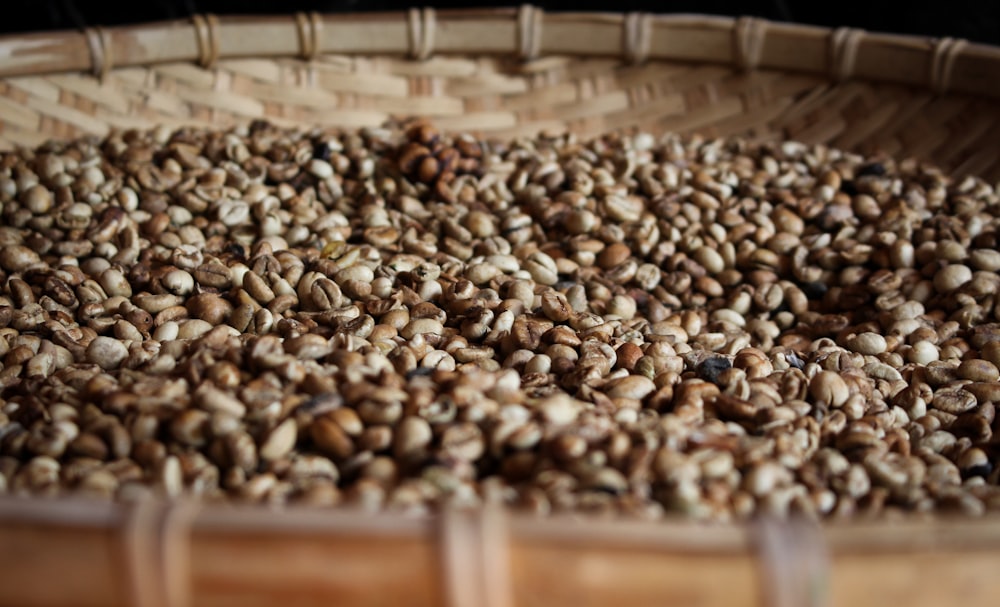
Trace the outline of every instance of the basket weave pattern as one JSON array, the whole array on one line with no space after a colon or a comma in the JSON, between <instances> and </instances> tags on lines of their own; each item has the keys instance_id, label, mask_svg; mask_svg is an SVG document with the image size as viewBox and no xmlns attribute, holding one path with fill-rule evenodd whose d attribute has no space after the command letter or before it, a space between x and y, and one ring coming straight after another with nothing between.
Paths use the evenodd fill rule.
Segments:
<instances>
[{"instance_id":1,"label":"basket weave pattern","mask_svg":"<svg viewBox=\"0 0 1000 607\"><path fill-rule=\"evenodd\" d=\"M957 175L974 174L1000 179L1000 158L994 144L1000 134L997 82L987 76L1000 65L1000 49L948 39L930 40L773 23L761 20L683 16L548 14L526 6L519 10L460 11L338 16L301 15L268 19L199 17L183 22L0 39L0 146L36 145L47 139L107 134L109 130L184 125L222 127L262 119L286 126L359 127L377 125L394 116L426 115L441 128L503 138L565 128L585 136L625 128L753 138L790 138L852 150L931 160Z\"/></svg>"}]
</instances>

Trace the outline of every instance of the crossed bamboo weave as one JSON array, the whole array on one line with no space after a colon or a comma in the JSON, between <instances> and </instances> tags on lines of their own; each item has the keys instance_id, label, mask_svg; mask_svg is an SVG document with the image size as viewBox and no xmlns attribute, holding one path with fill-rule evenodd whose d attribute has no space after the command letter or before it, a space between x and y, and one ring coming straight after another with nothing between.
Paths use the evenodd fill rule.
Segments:
<instances>
[{"instance_id":1,"label":"crossed bamboo weave","mask_svg":"<svg viewBox=\"0 0 1000 607\"><path fill-rule=\"evenodd\" d=\"M184 22L0 38L0 148L39 144L48 139L107 134L113 129L192 126L226 127L262 118L287 127L373 127L392 117L426 116L443 129L503 138L567 129L585 136L621 129L697 133L707 137L738 135L754 140L788 138L858 151L931 161L958 176L969 174L1000 180L1000 104L1000 49L949 39L935 40L773 23L761 20L684 16L549 14L527 7L517 10L439 11L428 9L393 14L226 18L199 16Z\"/></svg>"}]
</instances>

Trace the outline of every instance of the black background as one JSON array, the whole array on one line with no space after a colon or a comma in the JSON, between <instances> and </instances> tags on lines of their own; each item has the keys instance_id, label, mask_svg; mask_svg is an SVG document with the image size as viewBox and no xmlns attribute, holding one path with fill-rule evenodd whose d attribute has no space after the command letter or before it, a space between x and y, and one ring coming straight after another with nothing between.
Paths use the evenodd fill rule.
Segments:
<instances>
[{"instance_id":1,"label":"black background","mask_svg":"<svg viewBox=\"0 0 1000 607\"><path fill-rule=\"evenodd\" d=\"M605 10L619 12L638 10L661 13L696 13L726 15L751 15L777 20L829 26L848 26L883 32L891 32L930 36L951 36L1000 45L1000 0L912 0L905 2L878 0L754 0L738 2L722 0L645 1L621 0L614 2L549 2L537 0L532 3L551 11L570 10ZM195 12L225 14L271 14L314 10L326 12L399 10L411 6L429 5L439 8L470 6L513 6L521 3L497 1L459 2L444 0L412 0L408 2L349 0L151 0L130 0L128 4L96 0L28 0L13 7L5 8L6 15L0 21L0 32L15 32L78 28L91 25L113 25L183 18Z\"/></svg>"}]
</instances>

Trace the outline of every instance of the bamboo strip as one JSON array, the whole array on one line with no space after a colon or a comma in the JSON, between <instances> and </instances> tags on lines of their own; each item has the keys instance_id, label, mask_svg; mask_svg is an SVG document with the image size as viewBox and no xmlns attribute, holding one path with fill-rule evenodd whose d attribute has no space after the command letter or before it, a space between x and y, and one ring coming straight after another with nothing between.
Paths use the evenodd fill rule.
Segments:
<instances>
[{"instance_id":1,"label":"bamboo strip","mask_svg":"<svg viewBox=\"0 0 1000 607\"><path fill-rule=\"evenodd\" d=\"M470 603L446 599L444 579L438 576L443 546L460 546L447 554L472 556L456 566L477 576L509 558L511 578L479 578L494 589L493 605L540 605L677 604L759 605L764 585L751 527L591 520L565 518L537 519L486 511L480 516L448 511L437 518L411 518L346 511L284 510L214 506L191 510L190 503L121 505L82 501L30 501L0 499L0 605L128 605L126 569L119 557L121 540L152 542L153 554L166 554L165 563L151 565L135 579L170 580L175 594L168 605L188 604L184 588L190 588L190 605L324 605L453 605ZM833 607L866 607L899 601L912 607L951 604L959 595L966 607L993 605L1000 582L992 573L1000 557L1000 520L946 520L934 522L863 522L823 526L820 533L829 555L826 595ZM491 552L503 537L510 540L509 556ZM791 558L804 558L801 548L787 547ZM122 534L128 520L140 526L131 534ZM511 599L502 599L504 587L513 592ZM47 583L57 574L60 584ZM160 552L169 544L174 553ZM461 591L475 594L481 587Z\"/></svg>"}]
</instances>

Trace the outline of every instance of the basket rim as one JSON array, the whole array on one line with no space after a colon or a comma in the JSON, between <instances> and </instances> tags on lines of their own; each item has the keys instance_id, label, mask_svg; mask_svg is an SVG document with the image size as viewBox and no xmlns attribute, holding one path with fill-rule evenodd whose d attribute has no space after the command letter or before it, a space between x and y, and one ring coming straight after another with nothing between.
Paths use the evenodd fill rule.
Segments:
<instances>
[{"instance_id":1,"label":"basket rim","mask_svg":"<svg viewBox=\"0 0 1000 607\"><path fill-rule=\"evenodd\" d=\"M191 497L174 499L148 498L133 502L116 502L76 496L47 499L0 496L0 527L24 525L67 526L96 529L112 529L120 525L136 510L156 510L164 517L181 511L188 522L187 532L293 534L429 537L441 520L498 511L509 526L512 537L535 541L582 545L592 542L650 549L742 554L752 546L752 534L763 525L806 525L818 529L832 553L889 552L925 549L946 550L952 549L1000 551L1000 517L941 516L934 519L808 521L794 518L784 521L764 519L725 523L707 523L677 517L652 522L564 513L543 517L491 505L460 509L445 508L434 514L406 515L390 512L371 512L345 507L329 508L289 505L277 510L266 505L205 503Z\"/></svg>"},{"instance_id":2,"label":"basket rim","mask_svg":"<svg viewBox=\"0 0 1000 607\"><path fill-rule=\"evenodd\" d=\"M247 584L275 599L304 591L344 605L401 604L512 607L516 594L544 597L548 604L579 604L574 584L583 584L592 604L618 604L630 597L663 599L683 595L700 604L753 605L804 605L834 604L881 605L902 593L917 597L913 605L941 605L940 599L961 593L967 605L993 605L998 584L989 574L1000 551L1000 520L943 519L932 522L847 521L834 524L763 520L726 525L673 521L642 522L561 515L539 518L489 505L476 509L443 508L438 514L418 516L302 507L233 506L153 499L116 503L73 497L45 500L0 496L0 534L11 546L0 580L20 591L20 601L40 605L76 603L97 604L164 605L212 604ZM53 551L62 567L85 571L64 590L57 584L43 597L31 589L51 581ZM387 567L401 573L401 586L370 587ZM291 569L273 566L277 558L293 563ZM932 567L939 576L913 575ZM712 576L729 580L719 587Z\"/></svg>"},{"instance_id":3,"label":"basket rim","mask_svg":"<svg viewBox=\"0 0 1000 607\"><path fill-rule=\"evenodd\" d=\"M0 78L88 72L102 78L114 69L142 67L165 63L196 63L208 69L220 61L254 58L313 60L322 55L390 55L430 61L431 57L466 54L512 57L527 62L540 57L561 56L623 59L634 64L649 60L723 64L745 71L776 70L824 76L837 83L854 78L929 89L939 95L952 92L1000 98L1000 79L991 76L1000 72L1000 46L947 37L936 38L780 22L754 17L731 17L681 13L547 12L527 4L519 8L415 9L406 12L300 13L284 15L194 15L189 19L0 36Z\"/></svg>"}]
</instances>

